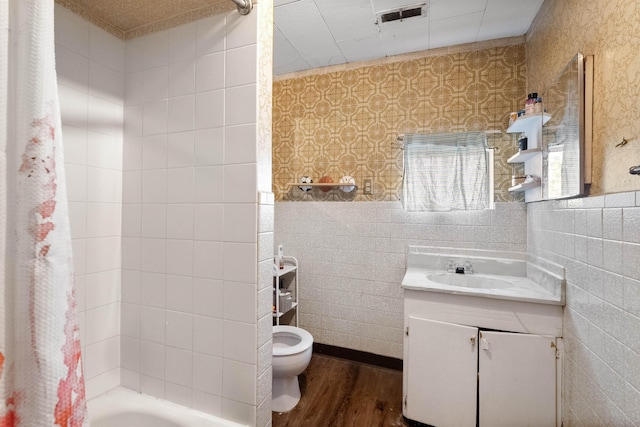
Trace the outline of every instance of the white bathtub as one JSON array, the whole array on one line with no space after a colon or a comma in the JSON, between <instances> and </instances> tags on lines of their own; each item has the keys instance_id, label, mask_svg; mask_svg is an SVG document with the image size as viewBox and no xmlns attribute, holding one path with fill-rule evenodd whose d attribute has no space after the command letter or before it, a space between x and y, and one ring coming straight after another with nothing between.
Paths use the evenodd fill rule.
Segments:
<instances>
[{"instance_id":1,"label":"white bathtub","mask_svg":"<svg viewBox=\"0 0 640 427\"><path fill-rule=\"evenodd\" d=\"M91 427L239 427L242 425L198 411L147 395L141 394L125 388L119 387L88 401L88 410Z\"/></svg>"}]
</instances>

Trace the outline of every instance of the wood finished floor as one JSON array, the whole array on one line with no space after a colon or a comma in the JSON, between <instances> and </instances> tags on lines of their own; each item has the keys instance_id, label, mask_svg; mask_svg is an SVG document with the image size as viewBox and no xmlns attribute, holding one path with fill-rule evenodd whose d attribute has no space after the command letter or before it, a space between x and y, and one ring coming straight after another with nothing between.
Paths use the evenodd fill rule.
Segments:
<instances>
[{"instance_id":1,"label":"wood finished floor","mask_svg":"<svg viewBox=\"0 0 640 427\"><path fill-rule=\"evenodd\" d=\"M402 372L359 363L314 353L308 369L299 377L302 396L300 402L292 411L285 413L272 413L272 427L374 427L378 426L382 427L411 426L402 416Z\"/></svg>"}]
</instances>

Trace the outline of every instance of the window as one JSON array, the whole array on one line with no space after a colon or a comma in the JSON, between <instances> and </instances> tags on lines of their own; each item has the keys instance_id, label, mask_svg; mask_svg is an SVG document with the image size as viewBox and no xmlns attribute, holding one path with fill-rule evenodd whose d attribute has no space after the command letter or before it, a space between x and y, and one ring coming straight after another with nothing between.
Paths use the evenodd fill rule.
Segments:
<instances>
[{"instance_id":1,"label":"window","mask_svg":"<svg viewBox=\"0 0 640 427\"><path fill-rule=\"evenodd\" d=\"M402 200L405 211L440 211L488 209L493 207L493 150L488 148L485 132L467 132L463 133L406 134L403 139L404 151L404 168Z\"/></svg>"}]
</instances>

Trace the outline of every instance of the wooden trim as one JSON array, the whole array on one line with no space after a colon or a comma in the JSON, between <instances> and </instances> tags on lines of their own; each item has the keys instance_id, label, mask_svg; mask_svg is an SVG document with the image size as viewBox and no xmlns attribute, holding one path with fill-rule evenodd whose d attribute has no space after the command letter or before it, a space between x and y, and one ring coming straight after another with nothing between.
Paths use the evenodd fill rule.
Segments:
<instances>
[{"instance_id":1,"label":"wooden trim","mask_svg":"<svg viewBox=\"0 0 640 427\"><path fill-rule=\"evenodd\" d=\"M379 355L367 352L313 342L313 352L316 353L362 363L395 370L402 371L403 369L403 360L391 357Z\"/></svg>"}]
</instances>

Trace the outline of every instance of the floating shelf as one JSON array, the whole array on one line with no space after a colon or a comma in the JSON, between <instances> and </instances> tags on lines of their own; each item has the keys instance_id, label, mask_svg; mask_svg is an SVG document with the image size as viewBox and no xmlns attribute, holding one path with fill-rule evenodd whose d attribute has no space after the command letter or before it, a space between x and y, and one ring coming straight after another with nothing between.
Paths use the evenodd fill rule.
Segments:
<instances>
[{"instance_id":1,"label":"floating shelf","mask_svg":"<svg viewBox=\"0 0 640 427\"><path fill-rule=\"evenodd\" d=\"M512 125L507 128L507 133L527 133L527 131L531 131L532 129L541 128L545 124L551 119L551 115L547 113L533 113L535 114L526 115L519 117Z\"/></svg>"},{"instance_id":2,"label":"floating shelf","mask_svg":"<svg viewBox=\"0 0 640 427\"><path fill-rule=\"evenodd\" d=\"M344 183L301 183L297 182L299 183L289 183L286 185L293 187L333 187L331 188L340 187L354 187L352 191L358 190L358 186L354 184Z\"/></svg>"},{"instance_id":3,"label":"floating shelf","mask_svg":"<svg viewBox=\"0 0 640 427\"><path fill-rule=\"evenodd\" d=\"M523 183L519 184L508 189L509 192L523 192L529 189L536 188L541 186L541 183L537 181L533 181L535 182Z\"/></svg>"},{"instance_id":4,"label":"floating shelf","mask_svg":"<svg viewBox=\"0 0 640 427\"><path fill-rule=\"evenodd\" d=\"M506 162L510 164L515 163L522 163L532 158L541 153L541 148L533 148L535 149L524 150L520 151L512 156Z\"/></svg>"}]
</instances>

